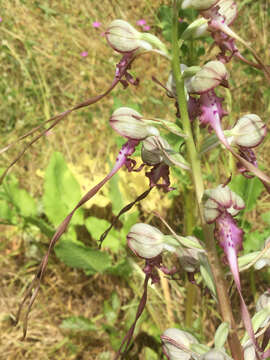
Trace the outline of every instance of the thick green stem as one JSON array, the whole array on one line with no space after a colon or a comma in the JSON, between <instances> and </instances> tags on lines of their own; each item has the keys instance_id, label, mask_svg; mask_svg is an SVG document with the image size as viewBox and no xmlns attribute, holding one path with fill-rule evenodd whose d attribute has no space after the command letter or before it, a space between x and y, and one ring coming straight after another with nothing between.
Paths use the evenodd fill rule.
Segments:
<instances>
[{"instance_id":1,"label":"thick green stem","mask_svg":"<svg viewBox=\"0 0 270 360\"><path fill-rule=\"evenodd\" d=\"M234 359L241 360L243 359L243 354L240 342L236 332L236 328L228 295L228 291L225 282L223 271L220 264L212 228L206 224L203 213L202 198L204 191L204 187L200 161L194 141L188 113L186 97L184 85L184 81L181 74L180 67L180 52L178 44L178 12L177 1L174 0L173 19L172 42L172 68L176 86L177 95L177 99L181 115L181 120L184 131L187 136L186 141L187 156L191 166L192 179L195 190L196 197L198 205L198 209L205 238L205 246L213 275L215 281L220 312L223 320L224 321L230 324L231 331L228 340L231 352Z\"/></svg>"}]
</instances>

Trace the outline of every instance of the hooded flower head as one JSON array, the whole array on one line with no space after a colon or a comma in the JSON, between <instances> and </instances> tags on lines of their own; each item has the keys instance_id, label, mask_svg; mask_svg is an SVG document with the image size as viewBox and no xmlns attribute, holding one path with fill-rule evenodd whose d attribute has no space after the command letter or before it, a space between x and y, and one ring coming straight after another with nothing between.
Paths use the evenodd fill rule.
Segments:
<instances>
[{"instance_id":1,"label":"hooded flower head","mask_svg":"<svg viewBox=\"0 0 270 360\"><path fill-rule=\"evenodd\" d=\"M163 252L164 247L163 236L162 232L156 228L150 225L142 223L138 223L133 225L130 230L127 236L127 240L129 248L138 256L142 258L147 259L155 258Z\"/></svg>"},{"instance_id":2,"label":"hooded flower head","mask_svg":"<svg viewBox=\"0 0 270 360\"><path fill-rule=\"evenodd\" d=\"M141 49L151 50L152 46L146 41L141 39L142 36L140 32L138 31L131 25L127 22L123 20L118 19L111 22L105 33L106 38L110 46L116 51L122 53L129 53Z\"/></svg>"},{"instance_id":3,"label":"hooded flower head","mask_svg":"<svg viewBox=\"0 0 270 360\"><path fill-rule=\"evenodd\" d=\"M193 8L200 11L200 10L204 10L208 9L213 6L213 5L217 3L218 0L184 0L181 5L182 9Z\"/></svg>"},{"instance_id":4,"label":"hooded flower head","mask_svg":"<svg viewBox=\"0 0 270 360\"><path fill-rule=\"evenodd\" d=\"M110 124L114 130L118 132L122 136L128 139L142 140L150 136L158 136L159 134L158 129L150 125L143 119L142 115L135 110L127 107L121 107L114 111L110 119Z\"/></svg>"},{"instance_id":5,"label":"hooded flower head","mask_svg":"<svg viewBox=\"0 0 270 360\"><path fill-rule=\"evenodd\" d=\"M161 336L163 347L163 351L169 360L189 360L194 359L190 350L191 344L198 344L197 340L194 336L187 332L176 328L168 328Z\"/></svg>"},{"instance_id":6,"label":"hooded flower head","mask_svg":"<svg viewBox=\"0 0 270 360\"><path fill-rule=\"evenodd\" d=\"M239 146L249 148L253 148L259 145L263 140L266 135L267 130L266 125L260 118L257 114L247 114L239 119L234 126L229 132L231 136L230 141L231 144L235 144Z\"/></svg>"}]
</instances>

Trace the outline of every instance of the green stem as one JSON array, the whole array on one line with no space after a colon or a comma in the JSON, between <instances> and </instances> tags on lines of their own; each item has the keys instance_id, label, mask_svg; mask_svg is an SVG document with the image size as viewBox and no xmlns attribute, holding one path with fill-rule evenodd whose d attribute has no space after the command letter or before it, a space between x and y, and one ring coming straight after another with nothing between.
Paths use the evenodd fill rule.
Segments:
<instances>
[{"instance_id":1,"label":"green stem","mask_svg":"<svg viewBox=\"0 0 270 360\"><path fill-rule=\"evenodd\" d=\"M192 235L195 222L194 211L193 207L194 201L194 194L193 189L188 186L184 190L184 206L185 210L184 221L184 232L186 236ZM186 288L185 311L185 324L187 328L192 328L193 317L192 316L193 312L193 308L196 300L196 285L192 284L188 279L186 279L185 288Z\"/></svg>"},{"instance_id":2,"label":"green stem","mask_svg":"<svg viewBox=\"0 0 270 360\"><path fill-rule=\"evenodd\" d=\"M228 340L231 352L233 357L238 360L243 360L243 355L241 345L236 332L236 327L232 312L231 305L228 296L228 292L223 273L218 256L212 228L206 224L203 213L202 198L204 191L204 187L200 161L195 145L189 118L188 113L187 104L184 86L184 81L181 74L180 67L180 51L178 45L178 12L177 1L174 0L172 39L172 68L176 86L177 98L181 115L181 120L184 131L187 136L186 140L186 146L188 159L191 165L192 178L195 190L199 213L203 229L207 254L217 289L217 294L220 312L224 322L230 323L231 331Z\"/></svg>"}]
</instances>

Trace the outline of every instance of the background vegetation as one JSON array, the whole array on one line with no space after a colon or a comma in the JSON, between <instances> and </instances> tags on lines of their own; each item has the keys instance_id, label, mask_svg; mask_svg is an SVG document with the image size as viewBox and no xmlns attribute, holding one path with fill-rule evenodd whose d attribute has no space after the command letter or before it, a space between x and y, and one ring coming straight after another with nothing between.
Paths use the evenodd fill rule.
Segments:
<instances>
[{"instance_id":1,"label":"background vegetation","mask_svg":"<svg viewBox=\"0 0 270 360\"><path fill-rule=\"evenodd\" d=\"M30 316L29 332L26 341L19 341L22 334L21 326L14 327L14 317L23 291L31 281L55 228L84 192L104 177L112 164L122 141L108 125L109 116L117 106L132 106L147 115L173 119L175 111L173 104L151 79L153 75L165 84L170 70L164 60L150 56L137 62L135 74L142 80L138 88L130 87L124 91L120 85L104 100L88 108L74 112L28 151L15 167L0 189L0 272L0 359L111 359L128 327L132 323L142 291L143 274L139 265L125 245L125 236L130 226L139 219L167 230L154 215L153 211L160 213L175 231L182 232L183 197L179 176L174 172L172 182L179 189L172 194L164 195L155 190L129 216L123 217L106 242L100 255L96 251L99 236L122 206L133 200L148 187L144 174L130 174L124 171L76 216L68 233L51 257L47 273L39 296ZM0 7L1 60L0 97L1 148L46 119L73 106L77 103L102 92L111 83L119 57L109 48L102 33L113 19L122 18L135 25L137 20L144 18L154 34L169 40L169 1L119 1L74 0L50 1L10 0ZM161 284L150 288L147 308L137 326L135 341L129 359L159 359L161 355L159 341L160 331L176 324L195 333L211 345L214 330L219 321L210 296L203 297L204 304L194 303L192 322L185 317L187 305L183 300L189 288L184 272L176 282L162 278ZM260 72L234 61L230 66L230 91L224 92L230 114L224 121L231 126L243 113L256 113L267 123L270 113L270 89ZM260 249L265 239L269 235L270 207L269 197L255 180L249 186L236 175L233 185L238 192L245 192L248 197L249 205L242 219L246 232L245 251ZM270 7L268 1L237 0L241 12L233 27L253 45L266 64L270 64L269 40L270 28ZM207 158L209 166L205 170L205 182L214 186L234 172L233 160L218 147ZM267 271L259 273L252 271L244 277L244 291L252 313L254 301L268 286L270 277ZM259 163L269 170L269 141L265 140L257 152ZM0 156L0 167L5 168L20 151L22 143ZM202 61L210 58L215 52L210 43L204 43L204 52L196 42ZM232 288L232 300L238 309L237 296ZM95 21L102 22L99 28L92 27ZM224 167L224 163L229 163L231 167ZM214 172L209 170L216 164Z\"/></svg>"}]
</instances>

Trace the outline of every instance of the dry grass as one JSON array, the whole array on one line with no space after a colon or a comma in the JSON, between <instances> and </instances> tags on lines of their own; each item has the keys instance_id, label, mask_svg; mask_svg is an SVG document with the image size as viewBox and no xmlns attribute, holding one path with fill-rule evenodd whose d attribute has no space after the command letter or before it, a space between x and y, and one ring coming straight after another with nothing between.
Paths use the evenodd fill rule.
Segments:
<instances>
[{"instance_id":1,"label":"dry grass","mask_svg":"<svg viewBox=\"0 0 270 360\"><path fill-rule=\"evenodd\" d=\"M3 19L0 28L2 42L0 92L3 100L0 105L0 123L2 131L3 144L11 141L45 119L103 91L112 81L115 63L120 59L110 49L101 33L109 22L116 18L128 19L134 24L139 18L145 18L155 31L156 20L155 11L160 2L140 1L84 1L72 0L35 2L28 0L9 0L3 5L0 15ZM79 271L68 268L52 257L41 293L31 313L27 341L19 341L22 334L21 325L15 328L13 321L22 291L31 280L37 264L25 256L23 233L17 229L2 226L0 262L1 280L0 305L0 360L42 359L111 359L113 351L109 336L101 327L106 321L103 312L103 302L110 299L112 291L118 292L122 307L128 306L133 297L132 307L136 308L142 285L141 273L137 271L132 282L126 283L123 279L101 275L88 277ZM135 74L143 80L137 89L129 87L125 92L120 86L105 100L86 109L75 112L62 122L50 135L43 139L30 150L13 170L18 176L21 184L33 194L38 195L42 193L42 173L47 166L50 155L56 150L63 152L71 167L83 177L81 184L87 188L105 173L104 161L116 151L114 134L107 124L115 98L125 104L132 98L132 102L141 105L143 114L170 118L174 112L173 104L167 105L167 98L150 79L159 68L158 78L165 82L169 71L167 63L161 59L148 57L138 61ZM231 115L227 122L232 124L243 113L259 113L265 121L270 116L270 93L260 72L253 73L238 64L231 65L233 102ZM155 326L162 329L173 325L173 319L178 323L184 323L185 289L172 281L169 295L166 283L150 290L151 300L148 304L145 324L141 325L142 330L158 336ZM270 64L270 53L264 52L269 42L269 19L266 15L269 6L265 0L249 5L241 10L241 21L236 22L235 27L255 45L256 49L266 63ZM100 330L96 332L72 333L60 328L61 321L68 316L83 316L90 319L96 319ZM218 320L213 320L212 301L206 297L204 310L195 305L194 330L208 329L205 337L208 341ZM180 194L168 216L171 225L179 228L182 224L178 218L182 215L183 200ZM121 181L132 194L130 201L139 189L145 187L145 181L140 177L134 189L128 187L131 180L124 175ZM125 322L135 315L122 309L115 327L123 329ZM269 146L266 141L259 151L259 158L269 166ZM19 151L20 145L3 155L0 165L5 166ZM270 208L268 195L264 195L258 205L260 210ZM157 201L150 208L143 205L143 217L148 217L152 208L157 206ZM159 212L166 214L164 202L158 197ZM92 29L91 22L102 21L102 29ZM133 359L148 359L144 350ZM252 221L256 221L259 212L253 212L250 216ZM216 172L226 171L221 163ZM88 57L79 56L82 51L88 51ZM161 102L156 105L155 98ZM167 300L165 305L163 295Z\"/></svg>"}]
</instances>

